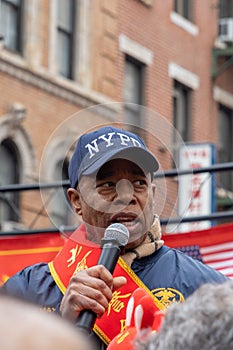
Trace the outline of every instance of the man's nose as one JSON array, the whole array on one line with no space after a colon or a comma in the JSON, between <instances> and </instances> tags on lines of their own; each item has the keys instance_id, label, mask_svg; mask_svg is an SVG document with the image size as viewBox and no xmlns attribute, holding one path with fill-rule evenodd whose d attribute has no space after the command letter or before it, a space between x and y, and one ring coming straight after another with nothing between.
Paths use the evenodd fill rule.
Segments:
<instances>
[{"instance_id":1,"label":"man's nose","mask_svg":"<svg viewBox=\"0 0 233 350\"><path fill-rule=\"evenodd\" d=\"M129 180L125 179L122 179L117 182L116 187L117 198L121 200L124 204L126 204L130 203L133 198L134 192L134 188L132 184Z\"/></svg>"}]
</instances>

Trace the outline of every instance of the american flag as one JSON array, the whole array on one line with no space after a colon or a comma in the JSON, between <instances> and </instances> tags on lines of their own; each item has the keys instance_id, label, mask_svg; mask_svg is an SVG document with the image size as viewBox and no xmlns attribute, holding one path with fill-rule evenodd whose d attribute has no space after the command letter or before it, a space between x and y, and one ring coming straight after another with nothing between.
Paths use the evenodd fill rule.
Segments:
<instances>
[{"instance_id":1,"label":"american flag","mask_svg":"<svg viewBox=\"0 0 233 350\"><path fill-rule=\"evenodd\" d=\"M233 223L229 224L219 225L206 230L184 233L164 234L163 237L166 245L180 250L186 254L191 256L199 260L215 269L219 271L233 280Z\"/></svg>"}]
</instances>

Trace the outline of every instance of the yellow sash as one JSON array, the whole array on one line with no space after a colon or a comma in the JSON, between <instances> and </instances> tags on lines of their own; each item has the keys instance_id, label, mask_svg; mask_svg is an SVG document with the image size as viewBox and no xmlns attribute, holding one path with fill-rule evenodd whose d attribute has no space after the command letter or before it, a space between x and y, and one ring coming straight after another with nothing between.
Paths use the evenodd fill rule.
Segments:
<instances>
[{"instance_id":1,"label":"yellow sash","mask_svg":"<svg viewBox=\"0 0 233 350\"><path fill-rule=\"evenodd\" d=\"M87 240L86 239L86 233L84 225L81 225L71 236L66 242L62 250L58 254L53 261L49 263L49 267L51 274L60 290L64 294L71 278L73 274L79 271L95 265L97 264L102 249L97 245ZM125 328L126 309L129 298L134 290L139 287L143 288L150 294L158 308L161 309L161 308L157 300L150 291L137 276L133 271L124 261L121 257L120 257L114 271L113 276L125 276L128 283L113 293L113 297L109 303L108 309L101 318L96 320L94 328L95 333L107 344L119 333Z\"/></svg>"}]
</instances>

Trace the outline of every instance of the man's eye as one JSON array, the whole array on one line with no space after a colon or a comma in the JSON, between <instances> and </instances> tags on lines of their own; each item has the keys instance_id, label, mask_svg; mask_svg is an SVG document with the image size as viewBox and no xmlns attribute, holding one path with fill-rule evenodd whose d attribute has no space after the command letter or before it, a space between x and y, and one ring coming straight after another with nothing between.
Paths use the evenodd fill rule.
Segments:
<instances>
[{"instance_id":1,"label":"man's eye","mask_svg":"<svg viewBox=\"0 0 233 350\"><path fill-rule=\"evenodd\" d=\"M113 187L114 185L114 183L110 181L105 183L102 185L105 187Z\"/></svg>"},{"instance_id":2,"label":"man's eye","mask_svg":"<svg viewBox=\"0 0 233 350\"><path fill-rule=\"evenodd\" d=\"M136 181L133 183L137 186L142 186L146 184L146 181L141 179Z\"/></svg>"},{"instance_id":3,"label":"man's eye","mask_svg":"<svg viewBox=\"0 0 233 350\"><path fill-rule=\"evenodd\" d=\"M111 181L107 181L109 182L105 182L98 185L97 187L102 188L110 188L114 187L114 183Z\"/></svg>"}]
</instances>

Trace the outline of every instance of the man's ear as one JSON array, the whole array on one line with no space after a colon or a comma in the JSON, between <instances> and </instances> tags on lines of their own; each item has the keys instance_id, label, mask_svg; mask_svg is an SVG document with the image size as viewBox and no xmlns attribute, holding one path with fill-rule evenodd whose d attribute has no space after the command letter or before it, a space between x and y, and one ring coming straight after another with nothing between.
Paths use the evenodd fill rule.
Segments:
<instances>
[{"instance_id":1,"label":"man's ear","mask_svg":"<svg viewBox=\"0 0 233 350\"><path fill-rule=\"evenodd\" d=\"M76 213L81 216L82 214L82 212L80 202L80 195L79 191L73 188L68 188L67 193L68 197L75 212Z\"/></svg>"}]
</instances>

